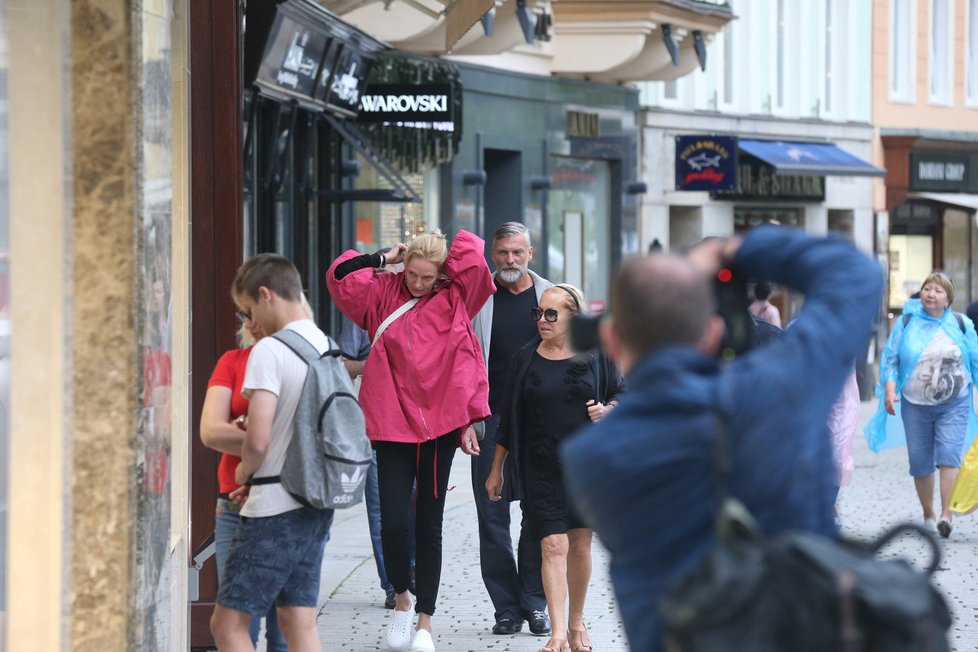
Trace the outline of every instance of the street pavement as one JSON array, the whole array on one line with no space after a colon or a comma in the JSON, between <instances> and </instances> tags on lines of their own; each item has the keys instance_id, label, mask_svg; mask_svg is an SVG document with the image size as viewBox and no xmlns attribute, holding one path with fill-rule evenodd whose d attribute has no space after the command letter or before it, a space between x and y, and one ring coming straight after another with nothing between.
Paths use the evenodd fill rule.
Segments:
<instances>
[{"instance_id":1,"label":"street pavement","mask_svg":"<svg viewBox=\"0 0 978 652\"><path fill-rule=\"evenodd\" d=\"M435 646L440 651L537 651L547 640L531 636L527 631L513 636L492 636L493 608L481 580L478 559L478 532L471 488L469 459L459 452L454 461L445 515L443 572L437 612L433 618ZM384 594L378 583L363 505L337 512L326 554L317 625L326 650L351 652L386 649L383 635L391 612L383 608ZM897 522L920 520L919 507L907 468L905 448L877 454L870 453L860 431L875 408L875 401L862 405L860 425L853 447L856 468L851 484L841 490L838 509L845 535L872 540ZM952 650L978 651L978 581L978 514L956 518L950 539L942 541L944 559L934 577L955 615L951 635ZM607 572L608 557L596 539L593 548L593 574L584 614L596 652L622 652L628 649ZM926 550L917 543L902 538L889 546L884 554L900 554L916 560L926 559Z\"/></svg>"}]
</instances>

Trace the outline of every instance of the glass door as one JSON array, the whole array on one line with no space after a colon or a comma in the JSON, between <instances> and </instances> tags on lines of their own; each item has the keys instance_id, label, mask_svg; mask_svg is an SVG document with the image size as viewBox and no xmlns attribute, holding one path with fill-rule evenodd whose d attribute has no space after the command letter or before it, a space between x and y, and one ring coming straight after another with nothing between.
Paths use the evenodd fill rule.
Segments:
<instances>
[{"instance_id":1,"label":"glass door","mask_svg":"<svg viewBox=\"0 0 978 652\"><path fill-rule=\"evenodd\" d=\"M610 165L606 161L557 156L552 158L553 185L548 199L547 252L549 279L554 282L565 282L577 286L582 290L592 312L602 312L606 309L610 274L611 217L610 212Z\"/></svg>"}]
</instances>

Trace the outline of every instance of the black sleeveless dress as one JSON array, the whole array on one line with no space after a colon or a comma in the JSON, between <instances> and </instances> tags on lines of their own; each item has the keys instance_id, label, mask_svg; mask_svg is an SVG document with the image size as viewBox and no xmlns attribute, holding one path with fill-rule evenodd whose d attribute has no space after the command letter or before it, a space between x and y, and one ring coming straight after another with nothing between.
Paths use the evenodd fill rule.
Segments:
<instances>
[{"instance_id":1,"label":"black sleeveless dress","mask_svg":"<svg viewBox=\"0 0 978 652\"><path fill-rule=\"evenodd\" d=\"M549 535L566 533L570 529L586 527L569 505L564 487L564 479L558 455L558 444L589 421L586 402L595 398L594 377L587 363L573 358L562 360L548 360L535 351L521 389L525 420L521 470L524 490L523 511L531 532L538 541Z\"/></svg>"}]
</instances>

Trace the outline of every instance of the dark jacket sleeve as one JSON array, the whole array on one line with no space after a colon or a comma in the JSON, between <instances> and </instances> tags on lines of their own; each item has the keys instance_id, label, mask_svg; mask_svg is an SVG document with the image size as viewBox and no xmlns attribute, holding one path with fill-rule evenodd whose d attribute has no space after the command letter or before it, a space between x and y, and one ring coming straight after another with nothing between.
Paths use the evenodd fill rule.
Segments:
<instances>
[{"instance_id":1,"label":"dark jacket sleeve","mask_svg":"<svg viewBox=\"0 0 978 652\"><path fill-rule=\"evenodd\" d=\"M602 353L599 358L598 363L603 366L605 382L604 395L602 402L606 404L615 401L620 401L622 395L625 391L625 384L623 376L615 363L606 355Z\"/></svg>"},{"instance_id":2,"label":"dark jacket sleeve","mask_svg":"<svg viewBox=\"0 0 978 652\"><path fill-rule=\"evenodd\" d=\"M336 266L333 271L334 276L336 280L340 280L349 274L360 269L367 268L379 268L381 264L382 260L380 251L372 254L365 254L353 257Z\"/></svg>"}]
</instances>

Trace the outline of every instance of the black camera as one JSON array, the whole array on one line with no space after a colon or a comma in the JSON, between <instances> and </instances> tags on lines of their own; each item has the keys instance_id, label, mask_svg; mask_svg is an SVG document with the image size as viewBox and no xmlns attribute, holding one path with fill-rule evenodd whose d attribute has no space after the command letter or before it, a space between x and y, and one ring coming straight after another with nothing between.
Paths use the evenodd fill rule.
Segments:
<instances>
[{"instance_id":1,"label":"black camera","mask_svg":"<svg viewBox=\"0 0 978 652\"><path fill-rule=\"evenodd\" d=\"M725 330L720 349L720 357L729 360L749 350L753 344L754 336L754 325L748 309L747 279L731 264L719 270L714 279L713 286L717 307L717 313L723 318ZM582 352L600 349L599 326L601 315L578 315L572 317L570 329L570 337L573 348L577 351Z\"/></svg>"}]
</instances>

